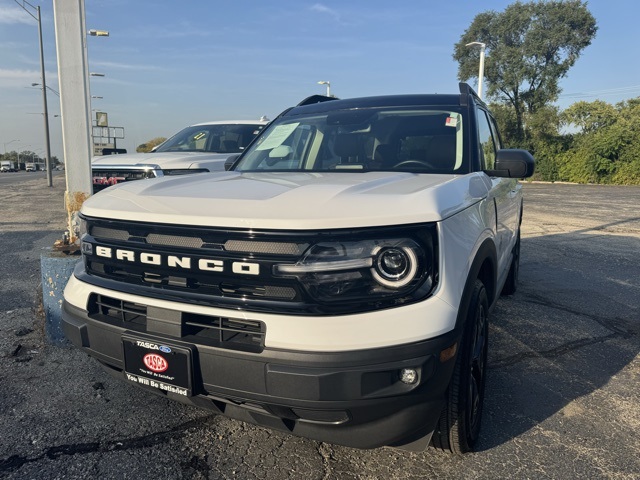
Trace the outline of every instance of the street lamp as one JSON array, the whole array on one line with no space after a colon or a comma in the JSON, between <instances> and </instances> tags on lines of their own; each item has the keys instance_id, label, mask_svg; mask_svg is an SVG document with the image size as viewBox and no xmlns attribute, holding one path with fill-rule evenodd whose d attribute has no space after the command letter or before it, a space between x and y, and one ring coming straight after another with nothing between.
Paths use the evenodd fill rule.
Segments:
<instances>
[{"instance_id":1,"label":"street lamp","mask_svg":"<svg viewBox=\"0 0 640 480\"><path fill-rule=\"evenodd\" d=\"M51 159L50 139L49 132L49 122L47 98L47 90L45 74L45 69L43 49L42 28L40 5L36 7L24 0L20 4L19 0L15 0L18 5L33 18L38 22L39 43L40 51L40 61L42 85L44 116L45 145L46 147L46 160L47 180L49 188L53 186L52 180ZM37 16L30 12L26 6L27 6L36 11Z\"/></svg>"},{"instance_id":2,"label":"street lamp","mask_svg":"<svg viewBox=\"0 0 640 480\"><path fill-rule=\"evenodd\" d=\"M331 97L330 90L330 81L318 81L317 83L321 85L326 85L326 95L327 97Z\"/></svg>"},{"instance_id":3,"label":"street lamp","mask_svg":"<svg viewBox=\"0 0 640 480\"><path fill-rule=\"evenodd\" d=\"M103 96L98 96L92 95L91 98L94 99L103 99Z\"/></svg>"},{"instance_id":4,"label":"street lamp","mask_svg":"<svg viewBox=\"0 0 640 480\"><path fill-rule=\"evenodd\" d=\"M6 156L7 145L9 145L14 142L19 141L20 141L19 139L15 139L8 142L4 143L4 153Z\"/></svg>"},{"instance_id":5,"label":"street lamp","mask_svg":"<svg viewBox=\"0 0 640 480\"><path fill-rule=\"evenodd\" d=\"M46 86L46 88L55 94L59 97L61 97L60 96L59 92L48 86ZM38 87L42 88L42 84L38 83L31 83L31 86L34 87Z\"/></svg>"},{"instance_id":6,"label":"street lamp","mask_svg":"<svg viewBox=\"0 0 640 480\"><path fill-rule=\"evenodd\" d=\"M105 75L104 73L90 72L89 74L90 76L99 77L104 77Z\"/></svg>"},{"instance_id":7,"label":"street lamp","mask_svg":"<svg viewBox=\"0 0 640 480\"><path fill-rule=\"evenodd\" d=\"M480 47L479 75L478 76L478 95L482 100L482 93L484 72L485 50L486 44L481 42L471 42L465 45L468 47L472 46L476 46Z\"/></svg>"},{"instance_id":8,"label":"street lamp","mask_svg":"<svg viewBox=\"0 0 640 480\"><path fill-rule=\"evenodd\" d=\"M98 30L92 29L88 31L88 34L91 36L104 36L108 37L109 36L109 32L104 30Z\"/></svg>"}]
</instances>

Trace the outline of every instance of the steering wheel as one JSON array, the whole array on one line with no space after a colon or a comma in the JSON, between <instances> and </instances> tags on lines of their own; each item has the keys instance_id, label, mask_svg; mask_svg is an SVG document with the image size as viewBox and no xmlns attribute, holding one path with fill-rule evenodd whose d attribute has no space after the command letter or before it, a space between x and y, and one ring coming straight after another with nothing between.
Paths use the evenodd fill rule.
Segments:
<instances>
[{"instance_id":1,"label":"steering wheel","mask_svg":"<svg viewBox=\"0 0 640 480\"><path fill-rule=\"evenodd\" d=\"M410 167L410 169L420 169L433 170L432 166L426 162L418 160L404 160L393 166L393 169L396 169L404 167Z\"/></svg>"}]
</instances>

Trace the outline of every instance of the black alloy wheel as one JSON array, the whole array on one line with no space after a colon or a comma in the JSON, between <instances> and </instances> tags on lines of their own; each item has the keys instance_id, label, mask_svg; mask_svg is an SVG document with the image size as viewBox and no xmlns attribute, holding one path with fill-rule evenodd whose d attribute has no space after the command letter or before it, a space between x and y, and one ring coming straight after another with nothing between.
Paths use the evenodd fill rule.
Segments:
<instances>
[{"instance_id":1,"label":"black alloy wheel","mask_svg":"<svg viewBox=\"0 0 640 480\"><path fill-rule=\"evenodd\" d=\"M481 280L475 280L469 305L465 327L457 356L456 363L447 394L447 400L432 438L432 445L436 448L458 454L472 451L479 437L483 407L483 403L486 380L486 370L488 346L488 301L485 288Z\"/></svg>"}]
</instances>

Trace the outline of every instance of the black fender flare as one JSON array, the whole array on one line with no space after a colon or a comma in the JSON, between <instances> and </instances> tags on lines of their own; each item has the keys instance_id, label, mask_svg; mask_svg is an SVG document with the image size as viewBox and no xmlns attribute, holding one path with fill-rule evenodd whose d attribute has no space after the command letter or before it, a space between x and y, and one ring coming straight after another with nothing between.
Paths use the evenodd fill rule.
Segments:
<instances>
[{"instance_id":1,"label":"black fender flare","mask_svg":"<svg viewBox=\"0 0 640 480\"><path fill-rule=\"evenodd\" d=\"M479 279L484 283L491 309L495 303L496 299L497 277L497 253L495 245L491 238L485 239L476 253L467 277L458 310L456 322L456 330L461 336L467 316L470 300L474 287L475 280Z\"/></svg>"}]
</instances>

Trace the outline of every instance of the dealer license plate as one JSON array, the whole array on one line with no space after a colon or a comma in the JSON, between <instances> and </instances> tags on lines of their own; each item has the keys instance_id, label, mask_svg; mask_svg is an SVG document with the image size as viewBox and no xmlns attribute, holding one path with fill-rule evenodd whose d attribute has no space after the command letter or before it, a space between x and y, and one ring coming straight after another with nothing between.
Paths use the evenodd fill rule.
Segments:
<instances>
[{"instance_id":1,"label":"dealer license plate","mask_svg":"<svg viewBox=\"0 0 640 480\"><path fill-rule=\"evenodd\" d=\"M192 396L192 351L188 348L175 346L152 340L142 339L123 335L122 339L125 365L124 371L126 379L132 382L185 396Z\"/></svg>"}]
</instances>

